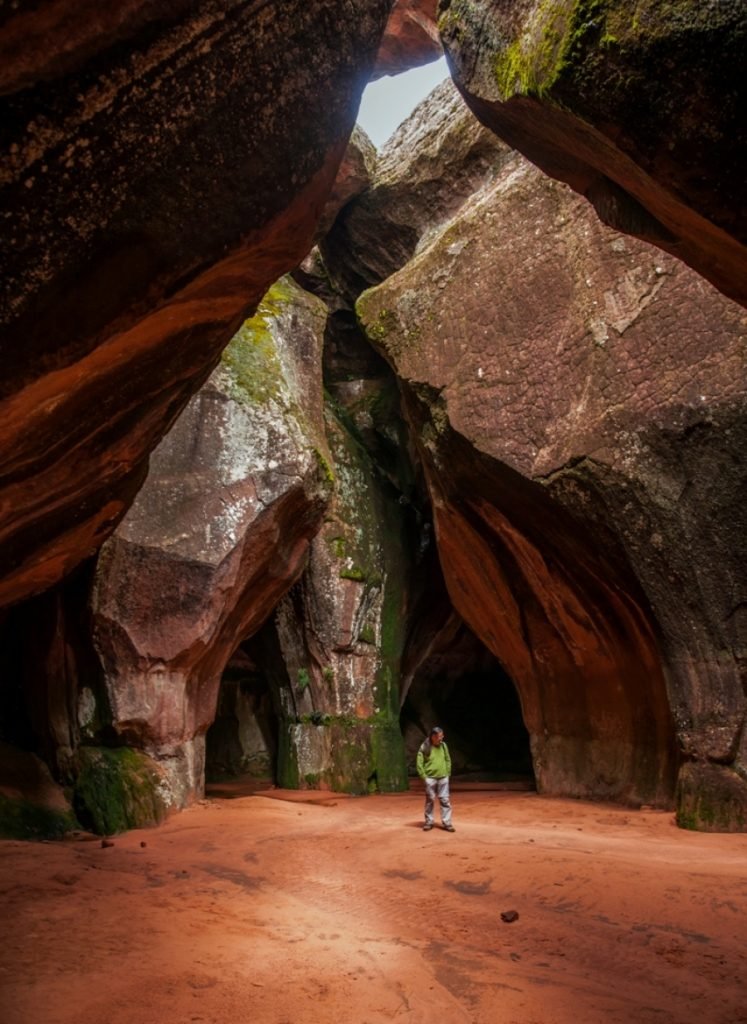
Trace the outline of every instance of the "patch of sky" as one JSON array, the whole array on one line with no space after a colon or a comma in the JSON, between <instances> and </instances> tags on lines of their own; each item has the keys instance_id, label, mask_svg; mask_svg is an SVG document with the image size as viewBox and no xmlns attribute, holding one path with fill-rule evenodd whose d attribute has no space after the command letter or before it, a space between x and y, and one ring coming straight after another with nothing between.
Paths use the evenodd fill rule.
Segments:
<instances>
[{"instance_id":1,"label":"patch of sky","mask_svg":"<svg viewBox=\"0 0 747 1024\"><path fill-rule=\"evenodd\" d=\"M449 75L446 59L442 57L436 62L416 68L396 76L381 78L369 84L363 94L357 121L377 148L381 148L399 126L428 94Z\"/></svg>"}]
</instances>

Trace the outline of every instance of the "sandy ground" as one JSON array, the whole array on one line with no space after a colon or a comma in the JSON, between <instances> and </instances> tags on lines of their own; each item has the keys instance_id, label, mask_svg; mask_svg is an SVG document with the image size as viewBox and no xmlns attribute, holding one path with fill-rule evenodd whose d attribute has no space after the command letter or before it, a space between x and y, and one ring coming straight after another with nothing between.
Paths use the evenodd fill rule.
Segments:
<instances>
[{"instance_id":1,"label":"sandy ground","mask_svg":"<svg viewBox=\"0 0 747 1024\"><path fill-rule=\"evenodd\" d=\"M421 831L421 797L417 793L356 799L337 796L277 793L229 798L229 790L158 827L115 838L113 847L87 835L55 843L0 842L3 942L0 960L0 1019L5 1024L245 1024L377 1024L385 1021L452 1024L629 1024L736 1024L747 1021L747 836L698 835L677 830L669 814L541 798L535 794L474 791L454 794L456 834ZM500 913L514 909L520 917L506 924Z\"/></svg>"}]
</instances>

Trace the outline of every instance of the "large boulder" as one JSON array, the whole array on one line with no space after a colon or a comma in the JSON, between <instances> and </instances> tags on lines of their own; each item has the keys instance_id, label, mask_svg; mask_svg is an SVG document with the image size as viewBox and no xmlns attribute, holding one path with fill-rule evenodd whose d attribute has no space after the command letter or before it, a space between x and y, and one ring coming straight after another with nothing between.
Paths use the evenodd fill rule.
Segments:
<instances>
[{"instance_id":1,"label":"large boulder","mask_svg":"<svg viewBox=\"0 0 747 1024\"><path fill-rule=\"evenodd\" d=\"M531 739L538 787L547 792L670 804L681 750L693 763L688 793L701 763L745 771L743 663L747 640L745 608L745 446L744 313L691 271L659 251L604 227L581 200L515 154L506 157L500 174L463 205L455 218L424 239L412 260L357 303L362 322L404 383L408 410L431 492L440 557L454 607L510 673L519 690ZM451 167L443 166L442 187L448 193Z\"/></svg>"},{"instance_id":2,"label":"large boulder","mask_svg":"<svg viewBox=\"0 0 747 1024\"><path fill-rule=\"evenodd\" d=\"M103 665L111 728L119 740L156 758L162 769L171 805L181 806L203 790L204 735L215 716L221 674L238 643L258 629L303 569L311 538L319 527L331 484L322 419L321 357L326 311L322 303L284 278L267 293L256 314L233 338L212 376L192 400L152 456L149 476L127 515L99 554L92 599L96 645Z\"/></svg>"},{"instance_id":3,"label":"large boulder","mask_svg":"<svg viewBox=\"0 0 747 1024\"><path fill-rule=\"evenodd\" d=\"M307 251L348 140L391 6L391 0L341 6L338 0L290 0L282 5L231 0L179 0L165 5L133 0L102 17L96 4L46 0L0 15L3 140L0 173L2 224L0 338L4 380L0 391L1 447L0 606L49 587L101 544L123 514L147 471L147 456L213 368L224 346L273 281L299 262Z\"/></svg>"},{"instance_id":4,"label":"large boulder","mask_svg":"<svg viewBox=\"0 0 747 1024\"><path fill-rule=\"evenodd\" d=\"M553 177L568 183L591 201L606 224L650 241L678 256L736 301L747 302L747 225L742 198L747 157L746 93L743 59L747 41L747 20L743 0L681 0L675 4L646 0L633 4L620 0L526 0L508 4L503 0L441 0L439 26L455 79L478 118Z\"/></svg>"}]
</instances>

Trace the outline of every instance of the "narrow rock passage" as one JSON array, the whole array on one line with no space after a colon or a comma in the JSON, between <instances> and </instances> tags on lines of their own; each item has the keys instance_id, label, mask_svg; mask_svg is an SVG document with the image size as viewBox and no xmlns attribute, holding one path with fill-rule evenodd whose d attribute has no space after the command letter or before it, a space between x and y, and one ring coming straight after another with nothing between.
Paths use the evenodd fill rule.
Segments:
<instances>
[{"instance_id":1,"label":"narrow rock passage","mask_svg":"<svg viewBox=\"0 0 747 1024\"><path fill-rule=\"evenodd\" d=\"M277 1024L407 1021L413 1024L556 1024L614 1022L621 1024L737 1024L747 1022L744 994L747 959L744 922L747 911L747 836L698 834L677 830L670 814L543 798L533 794L457 790L454 795L456 834L420 831L421 799L418 792L358 799L328 793L263 795L211 799L155 829L115 837L111 847L88 835L60 843L0 842L0 889L4 911L4 953L0 973L0 1015L6 1024L178 1024L237 1021ZM518 921L503 923L501 912L517 910Z\"/></svg>"}]
</instances>

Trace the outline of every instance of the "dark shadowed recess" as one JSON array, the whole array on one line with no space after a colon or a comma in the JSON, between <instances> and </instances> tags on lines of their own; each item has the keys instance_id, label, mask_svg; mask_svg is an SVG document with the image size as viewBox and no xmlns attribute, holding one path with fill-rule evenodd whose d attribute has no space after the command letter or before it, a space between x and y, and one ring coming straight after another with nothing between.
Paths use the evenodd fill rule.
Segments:
<instances>
[{"instance_id":1,"label":"dark shadowed recess","mask_svg":"<svg viewBox=\"0 0 747 1024\"><path fill-rule=\"evenodd\" d=\"M414 758L423 735L436 723L444 729L452 760L452 773L462 781L486 782L521 781L533 784L534 779L528 735L515 685L495 657L463 623L448 644L427 658L417 671L404 701L400 719L408 756L408 766L414 770Z\"/></svg>"}]
</instances>

